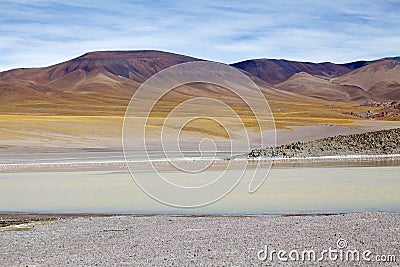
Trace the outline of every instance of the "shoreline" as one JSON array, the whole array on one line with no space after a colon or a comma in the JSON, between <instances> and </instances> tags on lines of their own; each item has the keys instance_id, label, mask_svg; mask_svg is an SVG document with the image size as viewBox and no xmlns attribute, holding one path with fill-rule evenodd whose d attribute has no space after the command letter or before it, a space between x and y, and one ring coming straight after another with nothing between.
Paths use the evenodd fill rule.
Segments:
<instances>
[{"instance_id":1,"label":"shoreline","mask_svg":"<svg viewBox=\"0 0 400 267\"><path fill-rule=\"evenodd\" d=\"M62 213L40 212L36 213L32 212L8 212L0 211L0 233L6 231L18 231L31 229L35 224L69 219L90 218L115 217L146 218L154 217L155 218L186 218L190 219L201 218L239 218L288 217L305 217L328 216L351 214L359 214L366 213L365 211L343 212L333 212L297 213L282 213L260 214L189 214L181 213L183 214L155 213L86 213ZM387 211L373 211L373 213L388 213ZM391 211L390 213L400 213Z\"/></svg>"},{"instance_id":2,"label":"shoreline","mask_svg":"<svg viewBox=\"0 0 400 267\"><path fill-rule=\"evenodd\" d=\"M90 218L113 217L130 217L134 218L149 217L159 217L163 218L167 217L176 218L242 218L273 217L309 217L328 216L347 215L369 213L383 214L386 213L400 214L400 211L361 211L339 212L315 212L301 213L297 212L289 213L253 214L218 214L206 213L202 214L168 213L92 213L88 212L82 213L39 212L12 212L0 211L0 232L3 231L8 230L6 227L22 225L23 224L29 224L39 222L46 222L78 218Z\"/></svg>"},{"instance_id":3,"label":"shoreline","mask_svg":"<svg viewBox=\"0 0 400 267\"><path fill-rule=\"evenodd\" d=\"M400 154L382 154L378 155L370 154L363 155L345 155L325 156L321 156L299 157L276 157L272 158L264 157L255 158L237 159L231 159L234 160L245 160L257 162L264 162L262 161L269 162L277 163L284 162L292 162L296 163L301 162L307 162L312 161L316 162L333 161L371 161L392 160L396 160L400 159Z\"/></svg>"},{"instance_id":4,"label":"shoreline","mask_svg":"<svg viewBox=\"0 0 400 267\"><path fill-rule=\"evenodd\" d=\"M168 168L170 163L167 159L163 160L143 161L106 160L104 161L87 161L89 160L66 162L59 161L61 162L9 163L0 163L0 172L37 171L59 171L67 170L71 171L92 170L127 170L127 164L134 166L143 171L152 170L152 165L159 167L163 167ZM363 155L347 155L327 156L293 157L259 157L255 158L245 157L237 157L229 159L215 159L209 167L220 167L230 163L247 161L250 165L254 163L261 164L296 164L319 163L324 163L357 162L373 162L396 161L400 161L400 154L367 154ZM211 159L192 159L190 160L178 160L181 161L185 161L189 164L208 164Z\"/></svg>"},{"instance_id":5,"label":"shoreline","mask_svg":"<svg viewBox=\"0 0 400 267\"><path fill-rule=\"evenodd\" d=\"M251 158L280 157L290 158L305 157L346 156L349 155L393 155L400 154L400 128L393 128L393 129L368 132L360 134L340 135L304 142L297 141L290 144L278 146L271 146L259 149L253 149L246 156ZM241 155L242 157L246 155Z\"/></svg>"}]
</instances>

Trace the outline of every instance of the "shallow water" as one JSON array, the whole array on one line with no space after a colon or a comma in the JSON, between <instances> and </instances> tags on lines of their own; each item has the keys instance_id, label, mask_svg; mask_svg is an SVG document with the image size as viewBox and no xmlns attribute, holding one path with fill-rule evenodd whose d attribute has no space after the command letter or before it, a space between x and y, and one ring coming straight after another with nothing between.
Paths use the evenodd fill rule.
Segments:
<instances>
[{"instance_id":1,"label":"shallow water","mask_svg":"<svg viewBox=\"0 0 400 267\"><path fill-rule=\"evenodd\" d=\"M180 209L167 206L154 200L141 191L127 171L96 171L12 173L0 173L0 212L64 212L73 213L77 212L100 213L134 213L213 214L251 214L318 213L370 211L400 211L400 166L386 166L384 167L340 167L318 168L273 168L264 184L255 194L249 194L247 190L250 179L249 173L246 174L236 188L220 201L204 207L192 209ZM183 173L167 172L163 173L168 179L178 182L208 182L216 170L209 170L201 173L192 181ZM229 170L229 174L236 178L240 170ZM142 173L150 178L152 173Z\"/></svg>"}]
</instances>

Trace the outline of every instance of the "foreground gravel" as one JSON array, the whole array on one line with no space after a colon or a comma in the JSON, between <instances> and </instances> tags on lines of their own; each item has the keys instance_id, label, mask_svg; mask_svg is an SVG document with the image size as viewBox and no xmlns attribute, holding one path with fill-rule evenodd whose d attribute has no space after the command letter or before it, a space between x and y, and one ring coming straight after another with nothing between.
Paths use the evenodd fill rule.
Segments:
<instances>
[{"instance_id":1,"label":"foreground gravel","mask_svg":"<svg viewBox=\"0 0 400 267\"><path fill-rule=\"evenodd\" d=\"M342 238L340 246L347 245L345 249L356 249L361 253L365 250L371 250L371 260L376 261L376 255L395 255L397 262L382 264L389 266L397 266L400 262L400 213L356 213L341 215L225 217L131 216L68 218L56 221L36 222L30 229L21 231L9 230L0 232L0 265L5 266L63 266L67 265L78 266L86 265L95 266L125 265L134 266L187 266L216 265L220 266L279 265L283 266L314 265L364 266L368 263L364 261L331 261L326 257L323 262L301 261L292 261L284 262L277 260L275 254L273 263L268 259L264 261L258 260L257 253L267 245L270 249L290 251L296 249L300 252L306 249L312 249L319 253L326 248L338 249L338 240ZM377 266L375 261L371 266Z\"/></svg>"}]
</instances>

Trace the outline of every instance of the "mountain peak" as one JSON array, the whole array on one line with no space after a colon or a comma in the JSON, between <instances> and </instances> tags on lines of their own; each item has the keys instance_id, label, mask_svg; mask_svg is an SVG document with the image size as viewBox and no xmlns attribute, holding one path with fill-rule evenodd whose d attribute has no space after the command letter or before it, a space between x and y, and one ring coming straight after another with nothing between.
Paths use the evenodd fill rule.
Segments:
<instances>
[{"instance_id":1,"label":"mountain peak","mask_svg":"<svg viewBox=\"0 0 400 267\"><path fill-rule=\"evenodd\" d=\"M103 51L99 51L89 52L82 55L74 59L111 59L132 58L132 57L139 58L144 58L175 57L179 57L195 59L191 57L173 53L155 50L107 50Z\"/></svg>"}]
</instances>

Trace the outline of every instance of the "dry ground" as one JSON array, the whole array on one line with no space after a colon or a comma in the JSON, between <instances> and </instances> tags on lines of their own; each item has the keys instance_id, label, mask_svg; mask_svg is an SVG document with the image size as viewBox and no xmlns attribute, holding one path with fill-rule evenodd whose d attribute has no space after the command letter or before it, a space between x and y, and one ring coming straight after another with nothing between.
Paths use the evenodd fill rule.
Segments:
<instances>
[{"instance_id":1,"label":"dry ground","mask_svg":"<svg viewBox=\"0 0 400 267\"><path fill-rule=\"evenodd\" d=\"M27 147L36 148L118 148L121 144L122 126L124 118L124 113L120 107L116 108L104 107L103 109L88 106L87 115L81 115L81 111L74 114L73 110L60 110L54 115L36 114L31 109L26 111L22 110L21 114L10 113L4 112L6 106L2 105L2 113L0 113L0 148L23 148ZM321 101L301 104L292 102L270 101L269 103L273 112L276 128L281 129L294 126L319 125L323 124L342 125L352 125L356 118L348 115L344 115L343 112L363 112L374 108L360 106L356 103L332 103ZM217 137L228 138L226 130L213 120L203 119L198 119L190 122L183 129L186 134L194 133L209 137ZM166 116L177 104L172 102L165 102L163 106L151 114L149 121L148 128L150 135L158 136ZM235 106L235 110L246 127L257 131L257 122L249 109L243 106ZM224 116L223 112L215 108L213 118L217 120L225 127L240 131L243 127L233 118ZM101 114L94 114L91 110L102 111ZM194 114L188 113L186 118L190 119ZM182 125L175 125L175 129L180 129ZM59 115L64 112L69 115ZM271 123L267 126L271 128L273 124ZM111 112L107 113L108 108Z\"/></svg>"},{"instance_id":2,"label":"dry ground","mask_svg":"<svg viewBox=\"0 0 400 267\"><path fill-rule=\"evenodd\" d=\"M209 217L155 216L145 217L129 216L70 218L57 221L27 225L24 231L0 231L0 257L1 265L8 266L122 266L271 266L367 266L396 266L399 262L399 242L398 227L400 220L400 213L380 213L360 213L323 216L265 216ZM301 256L304 250L314 250L316 254L315 260L305 257L301 260L297 260L294 254L289 261L280 261L275 253L271 259L267 257L264 262L262 251L267 245L269 253L273 250L285 250L286 254L292 250L297 250ZM330 248L335 251L342 250L345 256L349 250L359 252L359 257L336 258L334 251L330 256L321 257L321 252ZM377 262L381 255L385 255L386 262ZM366 259L361 256L367 250L371 252Z\"/></svg>"}]
</instances>

